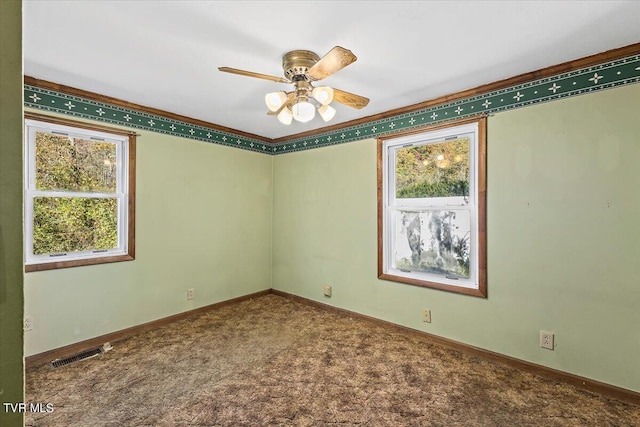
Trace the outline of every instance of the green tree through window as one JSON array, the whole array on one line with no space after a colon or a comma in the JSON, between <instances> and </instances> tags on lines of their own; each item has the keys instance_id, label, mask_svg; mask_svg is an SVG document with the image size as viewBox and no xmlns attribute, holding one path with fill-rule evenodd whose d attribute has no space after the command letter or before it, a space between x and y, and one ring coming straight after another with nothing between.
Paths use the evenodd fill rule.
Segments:
<instances>
[{"instance_id":1,"label":"green tree through window","mask_svg":"<svg viewBox=\"0 0 640 427\"><path fill-rule=\"evenodd\" d=\"M27 271L133 259L132 243L133 229L133 200L130 196L134 178L132 174L134 157L128 155L135 147L135 137L129 133L82 125L72 126L65 120L39 121L27 119L26 167L25 230Z\"/></svg>"},{"instance_id":2,"label":"green tree through window","mask_svg":"<svg viewBox=\"0 0 640 427\"><path fill-rule=\"evenodd\" d=\"M117 198L62 197L34 197L33 250L34 255L113 249L118 246L117 231ZM36 189L43 191L116 194L116 145L112 143L81 139L41 132L36 132L35 138L36 154Z\"/></svg>"},{"instance_id":3,"label":"green tree through window","mask_svg":"<svg viewBox=\"0 0 640 427\"><path fill-rule=\"evenodd\" d=\"M457 139L441 143L436 143L401 149L396 152L396 197L403 198L469 196L469 139Z\"/></svg>"}]
</instances>

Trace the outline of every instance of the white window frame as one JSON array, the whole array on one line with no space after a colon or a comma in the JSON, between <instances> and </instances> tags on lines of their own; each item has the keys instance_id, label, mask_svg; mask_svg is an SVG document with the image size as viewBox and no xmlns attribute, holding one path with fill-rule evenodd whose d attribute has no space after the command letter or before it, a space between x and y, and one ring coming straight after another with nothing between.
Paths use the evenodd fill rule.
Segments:
<instances>
[{"instance_id":1,"label":"white window frame","mask_svg":"<svg viewBox=\"0 0 640 427\"><path fill-rule=\"evenodd\" d=\"M486 170L485 131L484 118L461 124L446 126L407 135L392 136L378 141L378 162L379 200L378 277L383 279L477 296L486 297L486 234L479 231L485 229L486 213ZM421 212L431 210L468 211L470 220L470 253L469 278L455 278L450 276L403 270L395 267L393 254L396 242L396 219L400 211L410 211ZM396 198L396 152L401 149L436 143L443 143L451 138L469 138L469 196L428 198Z\"/></svg>"},{"instance_id":2,"label":"white window frame","mask_svg":"<svg viewBox=\"0 0 640 427\"><path fill-rule=\"evenodd\" d=\"M131 156L130 150L135 150L135 141L134 134L119 130L87 125L80 123L76 125L62 119L34 117L25 119L25 195L24 199L25 217L25 271L34 271L129 260L134 259L133 248L133 230L134 224L132 184L131 179L135 184L134 167L135 156ZM34 208L34 198L43 197L58 197L107 198L117 200L117 248L103 249L65 253L33 254ZM116 188L114 193L60 191L38 190L36 186L36 159L35 138L37 132L51 133L76 138L113 143L116 147Z\"/></svg>"}]
</instances>

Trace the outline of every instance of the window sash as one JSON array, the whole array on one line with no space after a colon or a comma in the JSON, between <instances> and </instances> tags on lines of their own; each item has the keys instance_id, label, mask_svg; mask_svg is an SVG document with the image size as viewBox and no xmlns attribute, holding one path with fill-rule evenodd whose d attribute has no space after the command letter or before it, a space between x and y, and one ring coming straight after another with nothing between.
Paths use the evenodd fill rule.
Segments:
<instances>
[{"instance_id":1,"label":"window sash","mask_svg":"<svg viewBox=\"0 0 640 427\"><path fill-rule=\"evenodd\" d=\"M128 253L127 230L127 195L123 194L119 195L110 195L107 197L101 197L94 194L82 195L87 193L77 193L72 196L67 193L49 193L40 191L40 192L30 194L25 200L25 207L28 214L25 223L26 237L25 235L26 265L50 262L55 262L88 258L98 258L98 257L123 255ZM58 253L34 254L34 200L38 197L63 197L68 198L72 197L102 199L117 199L117 247L106 249L98 249L86 251L69 251L62 255Z\"/></svg>"},{"instance_id":2,"label":"window sash","mask_svg":"<svg viewBox=\"0 0 640 427\"><path fill-rule=\"evenodd\" d=\"M116 194L122 194L127 192L128 186L128 138L125 137L92 130L87 130L83 132L75 128L56 124L36 121L27 119L25 121L27 129L28 140L28 144L26 168L27 191L62 192L51 190L38 190L36 186L36 135L38 132L58 135L62 135L74 138L112 143L116 145L116 158L119 160L116 165ZM68 191L70 194L74 191Z\"/></svg>"},{"instance_id":3,"label":"window sash","mask_svg":"<svg viewBox=\"0 0 640 427\"><path fill-rule=\"evenodd\" d=\"M479 265L480 250L479 243L478 166L478 150L479 126L477 122L435 130L426 134L412 135L381 141L382 167L381 187L382 199L382 240L379 254L382 258L380 266L382 275L408 278L410 283L419 284L425 282L440 284L451 287L478 290L480 286ZM444 210L449 211L465 210L469 212L470 222L469 251L470 262L468 279L449 279L446 274L437 274L415 271L404 271L396 267L394 257L396 249L396 226L397 216L401 211L423 212ZM445 142L453 137L460 138L469 138L469 196L409 198L396 198L396 158L398 150L428 144Z\"/></svg>"},{"instance_id":4,"label":"window sash","mask_svg":"<svg viewBox=\"0 0 640 427\"><path fill-rule=\"evenodd\" d=\"M476 150L477 144L476 140L477 130L477 125L468 125L459 129L463 132L455 132L456 128L434 132L434 135L417 135L385 141L385 150L387 154L386 172L388 192L385 199L387 205L398 206L455 206L476 205L477 183ZM397 154L398 150L413 147L417 147L429 144L446 143L453 135L458 139L469 138L469 196L409 198L397 198L396 168Z\"/></svg>"},{"instance_id":5,"label":"window sash","mask_svg":"<svg viewBox=\"0 0 640 427\"><path fill-rule=\"evenodd\" d=\"M413 270L407 271L396 266L396 262L395 255L398 249L397 244L397 238L399 230L397 228L398 217L402 212L406 212L405 208L391 207L388 208L386 218L387 227L386 240L384 255L385 264L387 273L400 276L404 276L415 279L439 282L450 285L478 289L478 230L477 215L472 207L462 208L459 207L443 209L439 207L424 206L417 209L413 208L409 209L410 212L452 211L467 212L469 216L469 277L465 278L461 277L456 279L451 278L452 274L443 274L426 272Z\"/></svg>"},{"instance_id":6,"label":"window sash","mask_svg":"<svg viewBox=\"0 0 640 427\"><path fill-rule=\"evenodd\" d=\"M25 264L30 265L69 261L128 255L129 211L129 136L88 129L80 128L42 121L27 119L25 123L27 139L25 158ZM93 198L108 198L117 199L117 222L116 231L118 244L116 248L69 252L62 254L34 254L34 201L36 197ZM87 140L112 143L116 145L116 186L115 193L86 192L42 190L36 190L36 136L38 132L60 135Z\"/></svg>"}]
</instances>

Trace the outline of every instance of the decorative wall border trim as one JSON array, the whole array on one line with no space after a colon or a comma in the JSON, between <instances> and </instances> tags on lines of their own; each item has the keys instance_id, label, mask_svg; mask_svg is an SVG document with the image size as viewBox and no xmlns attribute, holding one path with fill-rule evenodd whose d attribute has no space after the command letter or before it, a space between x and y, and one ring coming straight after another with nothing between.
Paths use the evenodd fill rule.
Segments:
<instances>
[{"instance_id":1,"label":"decorative wall border trim","mask_svg":"<svg viewBox=\"0 0 640 427\"><path fill-rule=\"evenodd\" d=\"M275 144L271 151L279 154L361 140L365 138L373 138L444 122L480 115L485 115L592 92L619 86L640 82L640 54L617 60L579 70L541 79L432 107L373 121L355 126L295 139Z\"/></svg>"},{"instance_id":2,"label":"decorative wall border trim","mask_svg":"<svg viewBox=\"0 0 640 427\"><path fill-rule=\"evenodd\" d=\"M68 87L25 77L24 94L24 107L48 111L139 129L150 131L273 155L289 153L378 137L457 119L467 118L481 114L485 115L606 89L640 82L640 43L632 45L555 66L413 106L318 130L275 140L145 107Z\"/></svg>"},{"instance_id":3,"label":"decorative wall border trim","mask_svg":"<svg viewBox=\"0 0 640 427\"><path fill-rule=\"evenodd\" d=\"M270 147L270 143L235 133L221 130L147 112L124 107L83 97L28 84L24 84L24 103L26 107L47 111L124 126L131 128L141 129L181 137L260 152L267 152Z\"/></svg>"}]
</instances>

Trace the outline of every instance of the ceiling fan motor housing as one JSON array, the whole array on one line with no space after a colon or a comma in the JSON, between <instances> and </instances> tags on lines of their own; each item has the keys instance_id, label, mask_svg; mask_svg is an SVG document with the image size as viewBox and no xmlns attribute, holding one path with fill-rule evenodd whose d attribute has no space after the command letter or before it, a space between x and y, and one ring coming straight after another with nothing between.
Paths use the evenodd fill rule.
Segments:
<instances>
[{"instance_id":1,"label":"ceiling fan motor housing","mask_svg":"<svg viewBox=\"0 0 640 427\"><path fill-rule=\"evenodd\" d=\"M282 64L285 77L292 81L309 81L312 79L307 75L308 71L320 58L316 53L306 50L296 50L286 53L283 57Z\"/></svg>"}]
</instances>

